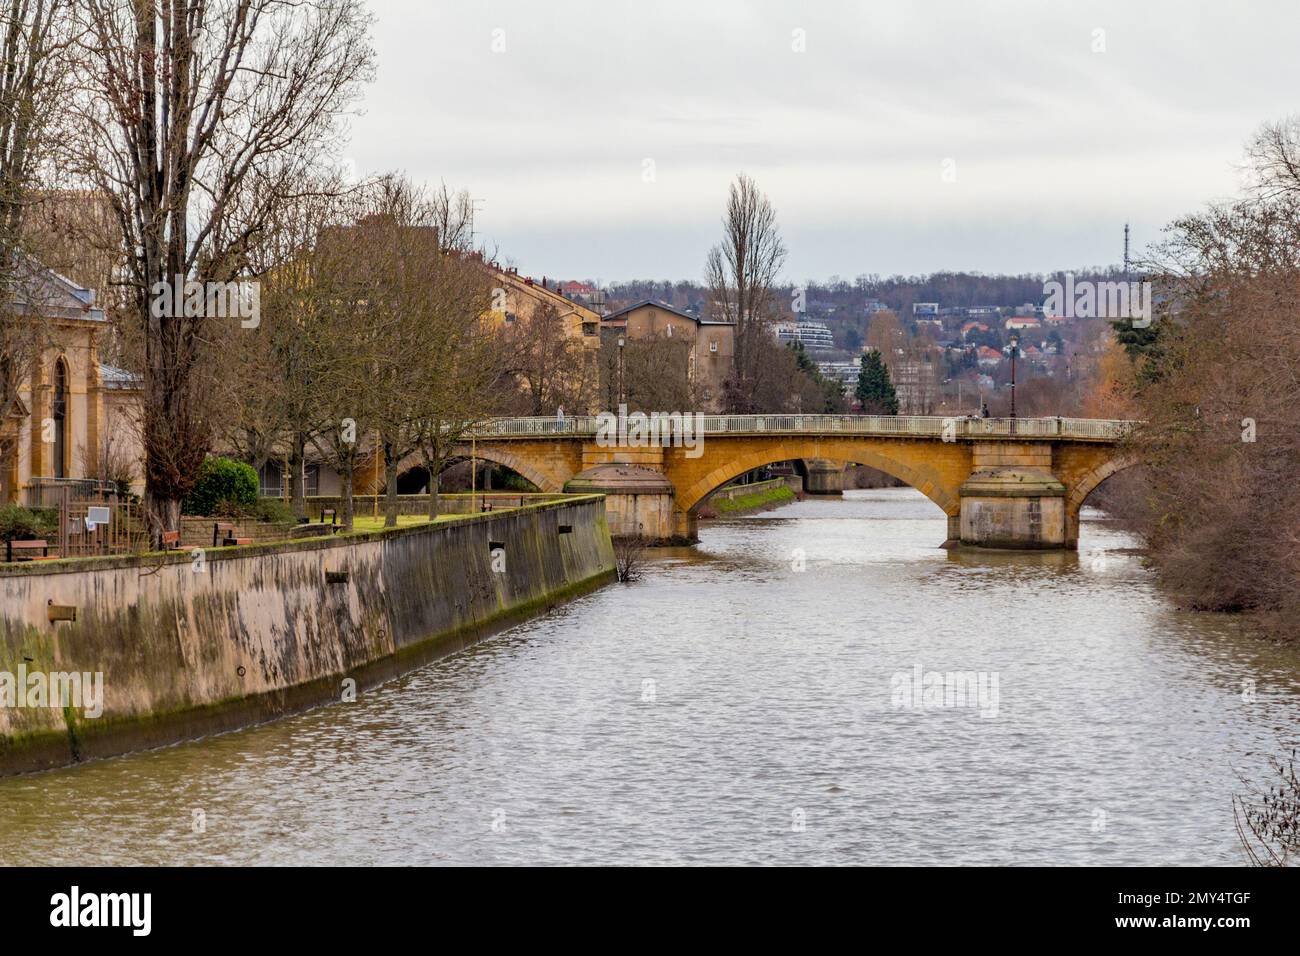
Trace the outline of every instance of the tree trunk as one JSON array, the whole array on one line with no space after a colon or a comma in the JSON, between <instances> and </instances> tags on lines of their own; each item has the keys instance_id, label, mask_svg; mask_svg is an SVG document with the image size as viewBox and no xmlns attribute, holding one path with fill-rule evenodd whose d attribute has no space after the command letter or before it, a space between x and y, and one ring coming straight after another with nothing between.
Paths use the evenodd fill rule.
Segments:
<instances>
[{"instance_id":1,"label":"tree trunk","mask_svg":"<svg viewBox=\"0 0 1300 956\"><path fill-rule=\"evenodd\" d=\"M440 507L440 474L437 470L436 463L426 461L426 468L429 473L428 498L428 517L431 522L437 519Z\"/></svg>"},{"instance_id":2,"label":"tree trunk","mask_svg":"<svg viewBox=\"0 0 1300 956\"><path fill-rule=\"evenodd\" d=\"M397 527L398 506L397 477L398 460L396 460L393 447L385 442L384 447L384 462L386 482L385 501L385 528Z\"/></svg>"},{"instance_id":3,"label":"tree trunk","mask_svg":"<svg viewBox=\"0 0 1300 956\"><path fill-rule=\"evenodd\" d=\"M290 479L290 488L292 507L295 517L301 520L307 516L305 498L305 488L304 471L306 439L301 433L294 433L289 459Z\"/></svg>"},{"instance_id":4,"label":"tree trunk","mask_svg":"<svg viewBox=\"0 0 1300 956\"><path fill-rule=\"evenodd\" d=\"M354 465L353 456L349 455L346 461L343 478L343 512L342 516L344 531L349 533L354 527Z\"/></svg>"},{"instance_id":5,"label":"tree trunk","mask_svg":"<svg viewBox=\"0 0 1300 956\"><path fill-rule=\"evenodd\" d=\"M143 501L144 511L150 524L150 534L152 546L155 550L162 550L162 532L167 531L180 531L182 502L178 499L160 497L147 487Z\"/></svg>"}]
</instances>

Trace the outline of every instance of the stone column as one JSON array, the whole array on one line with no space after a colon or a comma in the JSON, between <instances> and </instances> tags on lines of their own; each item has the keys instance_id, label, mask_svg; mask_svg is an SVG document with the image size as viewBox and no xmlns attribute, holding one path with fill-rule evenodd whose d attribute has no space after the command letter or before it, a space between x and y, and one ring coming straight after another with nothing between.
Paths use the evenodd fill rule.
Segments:
<instances>
[{"instance_id":1,"label":"stone column","mask_svg":"<svg viewBox=\"0 0 1300 956\"><path fill-rule=\"evenodd\" d=\"M812 495L843 495L845 481L845 464L824 459L807 459L803 462L805 466L804 491Z\"/></svg>"},{"instance_id":2,"label":"stone column","mask_svg":"<svg viewBox=\"0 0 1300 956\"><path fill-rule=\"evenodd\" d=\"M1016 549L1069 549L1077 546L1077 533L1072 540L1068 530L1065 486L1051 473L1052 447L1051 442L980 442L973 447L973 473L960 487L959 539L962 544L982 547Z\"/></svg>"}]
</instances>

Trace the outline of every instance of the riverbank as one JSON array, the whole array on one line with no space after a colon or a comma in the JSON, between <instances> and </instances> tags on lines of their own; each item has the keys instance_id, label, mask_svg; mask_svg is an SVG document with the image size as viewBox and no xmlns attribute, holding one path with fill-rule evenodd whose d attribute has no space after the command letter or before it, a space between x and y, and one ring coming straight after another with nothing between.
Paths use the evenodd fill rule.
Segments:
<instances>
[{"instance_id":1,"label":"riverbank","mask_svg":"<svg viewBox=\"0 0 1300 956\"><path fill-rule=\"evenodd\" d=\"M767 511L798 500L799 496L786 478L776 478L765 481L755 482L745 485L735 485L724 487L713 494L704 507L701 517L734 517L750 513Z\"/></svg>"},{"instance_id":2,"label":"riverbank","mask_svg":"<svg viewBox=\"0 0 1300 956\"><path fill-rule=\"evenodd\" d=\"M40 769L186 740L241 727L332 701L453 651L612 579L615 562L601 497L579 496L443 522L331 537L188 552L74 560L0 567L0 675L43 675L50 685L61 675L99 676L100 700L21 702L0 708L0 775Z\"/></svg>"}]
</instances>

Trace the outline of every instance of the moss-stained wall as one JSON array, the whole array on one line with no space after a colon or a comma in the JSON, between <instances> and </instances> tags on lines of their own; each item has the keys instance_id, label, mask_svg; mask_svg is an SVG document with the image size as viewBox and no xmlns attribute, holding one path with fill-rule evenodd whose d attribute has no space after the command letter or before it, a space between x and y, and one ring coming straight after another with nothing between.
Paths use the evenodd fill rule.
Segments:
<instances>
[{"instance_id":1,"label":"moss-stained wall","mask_svg":"<svg viewBox=\"0 0 1300 956\"><path fill-rule=\"evenodd\" d=\"M0 672L103 672L103 715L91 720L78 709L0 707L0 774L49 767L226 730L340 698L348 676L364 686L461 647L497 628L610 579L614 558L601 497L586 496L425 526L294 542L206 550L198 565L189 552L8 566L0 570ZM49 623L49 604L76 607L77 621ZM347 572L346 583L326 583L326 572ZM504 556L494 561L491 544L503 544Z\"/></svg>"}]
</instances>

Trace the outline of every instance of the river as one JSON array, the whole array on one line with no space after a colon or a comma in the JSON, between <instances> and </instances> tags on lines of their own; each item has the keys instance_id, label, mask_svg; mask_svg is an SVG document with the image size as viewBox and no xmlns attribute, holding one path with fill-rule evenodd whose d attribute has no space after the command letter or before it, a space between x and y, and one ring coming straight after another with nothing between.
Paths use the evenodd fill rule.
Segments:
<instances>
[{"instance_id":1,"label":"river","mask_svg":"<svg viewBox=\"0 0 1300 956\"><path fill-rule=\"evenodd\" d=\"M802 501L765 514L705 523L698 548L655 552L640 582L608 587L343 703L237 733L58 771L0 780L0 864L578 864L1194 864L1243 862L1233 827L1232 798L1300 728L1300 651L1260 641L1234 619L1176 611L1156 592L1129 539L1094 512L1085 513L1078 554L944 552L945 519L928 500L908 488ZM946 698L909 694L950 672L974 673Z\"/></svg>"}]
</instances>

